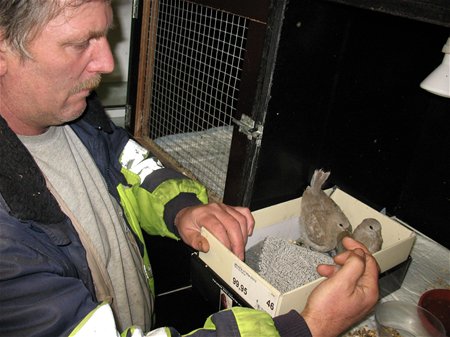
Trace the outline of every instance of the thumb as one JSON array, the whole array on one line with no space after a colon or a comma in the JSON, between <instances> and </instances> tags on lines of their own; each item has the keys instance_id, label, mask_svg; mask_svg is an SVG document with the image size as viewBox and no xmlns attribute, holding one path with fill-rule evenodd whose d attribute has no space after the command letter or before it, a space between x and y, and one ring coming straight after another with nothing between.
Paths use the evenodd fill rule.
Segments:
<instances>
[{"instance_id":1,"label":"thumb","mask_svg":"<svg viewBox=\"0 0 450 337\"><path fill-rule=\"evenodd\" d=\"M192 245L191 243L192 248L205 253L209 251L209 243L206 238L202 236L198 231L197 233L195 233L191 239Z\"/></svg>"}]
</instances>

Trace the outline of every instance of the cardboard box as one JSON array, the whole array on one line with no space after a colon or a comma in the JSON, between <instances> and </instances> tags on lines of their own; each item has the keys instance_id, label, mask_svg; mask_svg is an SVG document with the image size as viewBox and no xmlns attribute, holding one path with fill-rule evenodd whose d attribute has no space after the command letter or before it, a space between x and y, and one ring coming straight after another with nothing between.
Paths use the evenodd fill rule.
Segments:
<instances>
[{"instance_id":1,"label":"cardboard box","mask_svg":"<svg viewBox=\"0 0 450 337\"><path fill-rule=\"evenodd\" d=\"M271 285L246 264L240 260L205 229L203 233L210 243L210 249L208 253L200 253L199 257L220 279L224 284L236 294L235 298L239 298L245 301L249 306L266 311L273 317L287 312L292 309L302 311L312 290L326 278L321 278L286 293L282 293ZM371 217L380 221L382 225L383 249L374 254L380 266L381 274L407 261L415 239L415 233L397 221L377 211L356 199L338 188L334 188L326 191L341 208L354 228L365 218ZM299 237L298 219L300 211L300 197L286 202L258 210L252 213L255 219L255 230L247 245L247 249L262 240L269 235L291 239L295 239Z\"/></svg>"}]
</instances>

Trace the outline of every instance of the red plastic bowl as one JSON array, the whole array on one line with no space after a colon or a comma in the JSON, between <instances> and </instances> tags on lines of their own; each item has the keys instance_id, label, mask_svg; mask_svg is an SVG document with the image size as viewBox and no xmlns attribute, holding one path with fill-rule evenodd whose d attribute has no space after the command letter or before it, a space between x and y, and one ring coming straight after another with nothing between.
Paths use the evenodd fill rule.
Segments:
<instances>
[{"instance_id":1,"label":"red plastic bowl","mask_svg":"<svg viewBox=\"0 0 450 337\"><path fill-rule=\"evenodd\" d=\"M438 318L442 323L446 331L446 336L450 336L450 289L433 289L427 291L423 293L419 300L418 305L424 308L430 312Z\"/></svg>"}]
</instances>

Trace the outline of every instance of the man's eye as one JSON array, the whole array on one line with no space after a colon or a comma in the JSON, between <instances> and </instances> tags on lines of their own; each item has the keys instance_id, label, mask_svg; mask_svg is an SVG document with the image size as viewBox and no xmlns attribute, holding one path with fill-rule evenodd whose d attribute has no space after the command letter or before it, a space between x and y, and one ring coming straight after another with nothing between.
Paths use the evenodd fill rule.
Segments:
<instances>
[{"instance_id":1,"label":"man's eye","mask_svg":"<svg viewBox=\"0 0 450 337\"><path fill-rule=\"evenodd\" d=\"M85 41L80 43L77 43L73 45L75 49L82 50L86 49L88 48L90 44L90 40Z\"/></svg>"}]
</instances>

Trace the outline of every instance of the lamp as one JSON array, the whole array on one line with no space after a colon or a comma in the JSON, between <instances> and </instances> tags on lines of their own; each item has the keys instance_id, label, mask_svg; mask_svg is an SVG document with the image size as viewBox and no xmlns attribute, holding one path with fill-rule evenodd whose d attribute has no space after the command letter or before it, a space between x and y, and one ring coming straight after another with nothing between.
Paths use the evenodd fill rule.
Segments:
<instances>
[{"instance_id":1,"label":"lamp","mask_svg":"<svg viewBox=\"0 0 450 337\"><path fill-rule=\"evenodd\" d=\"M442 52L445 54L442 63L429 75L420 83L420 87L434 94L441 96L450 98L450 36L444 46L443 45Z\"/></svg>"}]
</instances>

